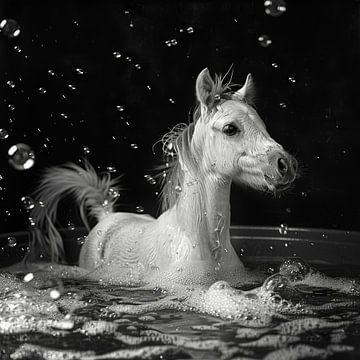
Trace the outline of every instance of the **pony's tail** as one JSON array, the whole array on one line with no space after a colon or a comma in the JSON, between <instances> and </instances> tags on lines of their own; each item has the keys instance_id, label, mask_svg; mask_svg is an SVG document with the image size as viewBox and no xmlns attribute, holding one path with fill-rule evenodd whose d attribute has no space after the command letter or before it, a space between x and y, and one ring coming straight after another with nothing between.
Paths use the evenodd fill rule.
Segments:
<instances>
[{"instance_id":1,"label":"pony's tail","mask_svg":"<svg viewBox=\"0 0 360 360\"><path fill-rule=\"evenodd\" d=\"M34 195L36 205L31 211L30 216L35 220L36 224L32 229L30 233L31 239L31 246L29 254L24 260L34 260L41 253L42 257L53 262L65 262L65 255L61 236L55 225L57 214L57 210L60 200L69 195L73 197L78 204L82 221L88 230L90 229L87 219L88 215L95 217L98 222L109 214L114 212L113 206L118 199L118 189L116 186L118 179L111 179L109 172L102 176L98 176L94 169L86 160L83 167L77 165L73 163L69 163L62 166L52 167L46 170Z\"/></svg>"}]
</instances>

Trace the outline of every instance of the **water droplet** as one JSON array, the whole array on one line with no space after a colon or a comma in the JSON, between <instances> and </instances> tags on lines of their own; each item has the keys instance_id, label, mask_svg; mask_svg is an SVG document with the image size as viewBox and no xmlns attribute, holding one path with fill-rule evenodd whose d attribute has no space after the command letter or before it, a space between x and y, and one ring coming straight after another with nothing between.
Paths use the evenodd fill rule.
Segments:
<instances>
[{"instance_id":1,"label":"water droplet","mask_svg":"<svg viewBox=\"0 0 360 360\"><path fill-rule=\"evenodd\" d=\"M297 80L293 77L289 77L288 79L291 83L295 83L296 81Z\"/></svg>"},{"instance_id":2,"label":"water droplet","mask_svg":"<svg viewBox=\"0 0 360 360\"><path fill-rule=\"evenodd\" d=\"M280 108L284 109L287 108L287 104L283 102L282 102L279 104Z\"/></svg>"},{"instance_id":3,"label":"water droplet","mask_svg":"<svg viewBox=\"0 0 360 360\"><path fill-rule=\"evenodd\" d=\"M61 295L59 291L55 289L52 289L49 293L50 297L55 300L60 298Z\"/></svg>"},{"instance_id":4,"label":"water droplet","mask_svg":"<svg viewBox=\"0 0 360 360\"><path fill-rule=\"evenodd\" d=\"M285 224L281 224L278 230L279 230L279 233L283 235L286 235L288 231L288 226Z\"/></svg>"},{"instance_id":5,"label":"water droplet","mask_svg":"<svg viewBox=\"0 0 360 360\"><path fill-rule=\"evenodd\" d=\"M193 26L192 28L191 26L187 28L187 33L189 33L189 34L194 32Z\"/></svg>"},{"instance_id":6,"label":"water droplet","mask_svg":"<svg viewBox=\"0 0 360 360\"><path fill-rule=\"evenodd\" d=\"M0 22L0 30L6 37L11 38L17 37L20 34L21 30L19 25L16 20L10 19L5 19Z\"/></svg>"},{"instance_id":7,"label":"water droplet","mask_svg":"<svg viewBox=\"0 0 360 360\"><path fill-rule=\"evenodd\" d=\"M70 220L67 224L68 231L69 230L75 230L75 226Z\"/></svg>"},{"instance_id":8,"label":"water droplet","mask_svg":"<svg viewBox=\"0 0 360 360\"><path fill-rule=\"evenodd\" d=\"M138 145L136 143L132 143L131 145L130 143L130 147L133 149L138 149Z\"/></svg>"},{"instance_id":9,"label":"water droplet","mask_svg":"<svg viewBox=\"0 0 360 360\"><path fill-rule=\"evenodd\" d=\"M27 196L23 196L21 199L22 204L23 208L27 211L29 211L35 207L35 203L33 199L31 197Z\"/></svg>"},{"instance_id":10,"label":"water droplet","mask_svg":"<svg viewBox=\"0 0 360 360\"><path fill-rule=\"evenodd\" d=\"M7 243L9 247L15 247L17 245L17 241L15 237L11 236L10 235L7 239Z\"/></svg>"},{"instance_id":11,"label":"water droplet","mask_svg":"<svg viewBox=\"0 0 360 360\"><path fill-rule=\"evenodd\" d=\"M110 187L108 193L109 197L113 199L120 197L120 193L118 188L116 187Z\"/></svg>"},{"instance_id":12,"label":"water droplet","mask_svg":"<svg viewBox=\"0 0 360 360\"><path fill-rule=\"evenodd\" d=\"M76 68L75 71L78 75L82 75L86 72L81 68Z\"/></svg>"},{"instance_id":13,"label":"water droplet","mask_svg":"<svg viewBox=\"0 0 360 360\"><path fill-rule=\"evenodd\" d=\"M137 213L143 213L144 212L144 208L141 206L136 206L136 209L135 209Z\"/></svg>"},{"instance_id":14,"label":"water droplet","mask_svg":"<svg viewBox=\"0 0 360 360\"><path fill-rule=\"evenodd\" d=\"M305 278L305 277L310 271L310 267L303 259L295 257L294 258L290 258L284 261L280 266L279 273L284 276L285 276L292 281L299 281Z\"/></svg>"},{"instance_id":15,"label":"water droplet","mask_svg":"<svg viewBox=\"0 0 360 360\"><path fill-rule=\"evenodd\" d=\"M259 44L263 47L267 47L271 45L272 43L272 41L268 35L264 35L264 34L258 37Z\"/></svg>"},{"instance_id":16,"label":"water droplet","mask_svg":"<svg viewBox=\"0 0 360 360\"><path fill-rule=\"evenodd\" d=\"M42 94L42 95L46 93L46 89L45 89L41 87L39 89L40 94Z\"/></svg>"},{"instance_id":17,"label":"water droplet","mask_svg":"<svg viewBox=\"0 0 360 360\"><path fill-rule=\"evenodd\" d=\"M9 164L13 166L16 170L25 170L29 169L34 165L35 161L35 156L34 152L30 147L29 145L21 143L18 143L18 144L11 146L8 151L9 159Z\"/></svg>"},{"instance_id":18,"label":"water droplet","mask_svg":"<svg viewBox=\"0 0 360 360\"><path fill-rule=\"evenodd\" d=\"M108 166L107 168L106 166L106 170L110 173L114 173L118 170L116 168L112 166Z\"/></svg>"},{"instance_id":19,"label":"water droplet","mask_svg":"<svg viewBox=\"0 0 360 360\"><path fill-rule=\"evenodd\" d=\"M272 16L276 17L282 15L286 10L286 4L284 0L267 0L264 2L265 12L266 14Z\"/></svg>"},{"instance_id":20,"label":"water droplet","mask_svg":"<svg viewBox=\"0 0 360 360\"><path fill-rule=\"evenodd\" d=\"M175 187L175 192L178 194L182 192L182 187L178 185Z\"/></svg>"},{"instance_id":21,"label":"water droplet","mask_svg":"<svg viewBox=\"0 0 360 360\"><path fill-rule=\"evenodd\" d=\"M7 131L4 129L0 129L0 139L7 139L9 135Z\"/></svg>"},{"instance_id":22,"label":"water droplet","mask_svg":"<svg viewBox=\"0 0 360 360\"><path fill-rule=\"evenodd\" d=\"M172 45L174 46L177 45L177 43L178 43L176 39L172 39L170 40L171 44Z\"/></svg>"},{"instance_id":23,"label":"water droplet","mask_svg":"<svg viewBox=\"0 0 360 360\"><path fill-rule=\"evenodd\" d=\"M7 84L9 88L15 88L15 82L10 80L6 82L8 83L5 84Z\"/></svg>"},{"instance_id":24,"label":"water droplet","mask_svg":"<svg viewBox=\"0 0 360 360\"><path fill-rule=\"evenodd\" d=\"M89 147L84 145L82 148L83 153L86 155L90 153L90 148Z\"/></svg>"},{"instance_id":25,"label":"water droplet","mask_svg":"<svg viewBox=\"0 0 360 360\"><path fill-rule=\"evenodd\" d=\"M116 109L121 112L124 111L124 107L122 105L118 105L117 104Z\"/></svg>"},{"instance_id":26,"label":"water droplet","mask_svg":"<svg viewBox=\"0 0 360 360\"><path fill-rule=\"evenodd\" d=\"M31 282L29 281L33 280L34 276L33 273L29 273L25 275L23 279L24 282Z\"/></svg>"}]
</instances>

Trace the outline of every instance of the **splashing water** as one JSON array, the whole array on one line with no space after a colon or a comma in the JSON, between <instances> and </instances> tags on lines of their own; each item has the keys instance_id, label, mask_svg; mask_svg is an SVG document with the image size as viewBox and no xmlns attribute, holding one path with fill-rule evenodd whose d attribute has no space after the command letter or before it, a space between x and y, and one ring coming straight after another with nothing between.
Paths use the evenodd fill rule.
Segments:
<instances>
[{"instance_id":1,"label":"splashing water","mask_svg":"<svg viewBox=\"0 0 360 360\"><path fill-rule=\"evenodd\" d=\"M17 275L0 274L0 340L2 344L2 359L28 359L34 357L48 359L83 359L88 360L122 358L134 359L169 358L173 359L192 358L215 359L296 359L312 357L327 358L337 353L344 356L348 353L354 354L360 351L359 342L355 334L359 334L360 306L359 288L351 294L347 290L350 281L343 278L340 282L309 267L302 259L292 257L279 266L279 272L266 279L260 287L245 285L239 288L234 288L224 281L218 281L209 287L198 287L172 284L167 289L153 286L140 287L134 283L128 287L97 278L78 267L50 266ZM320 292L314 289L321 277L329 287ZM310 277L314 278L306 288L303 284Z\"/></svg>"}]
</instances>

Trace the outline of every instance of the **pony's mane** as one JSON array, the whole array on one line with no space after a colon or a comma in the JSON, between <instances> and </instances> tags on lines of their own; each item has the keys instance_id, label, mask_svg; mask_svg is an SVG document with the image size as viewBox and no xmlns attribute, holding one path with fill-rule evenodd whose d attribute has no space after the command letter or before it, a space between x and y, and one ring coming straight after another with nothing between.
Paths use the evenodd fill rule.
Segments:
<instances>
[{"instance_id":1,"label":"pony's mane","mask_svg":"<svg viewBox=\"0 0 360 360\"><path fill-rule=\"evenodd\" d=\"M183 185L184 173L181 164L196 178L199 174L199 163L202 158L202 148L191 143L195 126L201 115L201 107L199 101L194 108L189 117L193 117L189 124L182 123L178 124L162 137L162 148L165 161L165 165L160 167L157 177L161 179L161 208L163 212L175 205L177 201ZM229 81L225 81L230 69L224 76L220 75L215 75L213 91L212 95L215 99L214 104L214 108L216 111L216 105L225 99L227 100L231 98L231 88L236 85L231 83L232 75L231 73Z\"/></svg>"}]
</instances>

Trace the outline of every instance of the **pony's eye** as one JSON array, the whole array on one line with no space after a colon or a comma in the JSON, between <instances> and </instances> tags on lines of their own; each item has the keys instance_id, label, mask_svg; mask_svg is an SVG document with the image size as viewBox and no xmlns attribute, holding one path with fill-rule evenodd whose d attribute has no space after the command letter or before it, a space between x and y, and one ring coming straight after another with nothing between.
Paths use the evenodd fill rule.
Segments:
<instances>
[{"instance_id":1,"label":"pony's eye","mask_svg":"<svg viewBox=\"0 0 360 360\"><path fill-rule=\"evenodd\" d=\"M234 125L232 124L228 124L224 126L222 130L223 133L228 136L232 136L236 135L236 134L241 131Z\"/></svg>"}]
</instances>

